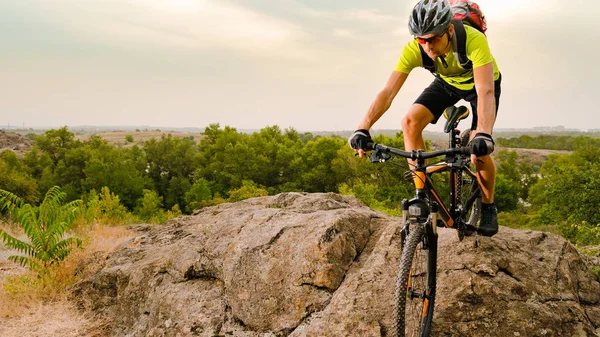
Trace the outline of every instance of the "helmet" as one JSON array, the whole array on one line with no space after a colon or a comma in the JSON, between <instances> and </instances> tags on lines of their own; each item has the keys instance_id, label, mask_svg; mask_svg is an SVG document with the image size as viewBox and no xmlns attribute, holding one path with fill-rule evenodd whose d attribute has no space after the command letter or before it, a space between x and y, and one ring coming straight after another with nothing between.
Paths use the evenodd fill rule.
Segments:
<instances>
[{"instance_id":1,"label":"helmet","mask_svg":"<svg viewBox=\"0 0 600 337\"><path fill-rule=\"evenodd\" d=\"M412 35L417 36L424 36L430 34L440 34L449 26L453 18L453 13L450 5L447 0L420 0L414 7L409 20L409 30Z\"/></svg>"}]
</instances>

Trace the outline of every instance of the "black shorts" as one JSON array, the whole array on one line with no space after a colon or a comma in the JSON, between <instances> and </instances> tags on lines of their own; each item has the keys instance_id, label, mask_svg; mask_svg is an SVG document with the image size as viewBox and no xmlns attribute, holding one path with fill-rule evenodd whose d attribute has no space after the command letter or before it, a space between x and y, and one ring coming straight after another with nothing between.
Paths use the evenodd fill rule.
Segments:
<instances>
[{"instance_id":1,"label":"black shorts","mask_svg":"<svg viewBox=\"0 0 600 337\"><path fill-rule=\"evenodd\" d=\"M477 126L477 94L475 88L471 90L465 91L452 86L439 78L436 77L434 81L426 88L416 100L415 102L426 107L432 112L434 119L430 124L436 124L446 108L455 104L461 99L463 99L470 103L473 114L471 129L475 130ZM496 106L496 115L498 110L501 91L501 83L502 75L494 82Z\"/></svg>"}]
</instances>

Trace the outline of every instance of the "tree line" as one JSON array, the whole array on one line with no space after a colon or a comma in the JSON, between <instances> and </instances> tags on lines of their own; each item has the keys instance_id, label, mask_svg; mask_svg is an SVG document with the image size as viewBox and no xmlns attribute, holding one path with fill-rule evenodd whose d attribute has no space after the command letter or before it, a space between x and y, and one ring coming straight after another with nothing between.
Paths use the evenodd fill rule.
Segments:
<instances>
[{"instance_id":1,"label":"tree line","mask_svg":"<svg viewBox=\"0 0 600 337\"><path fill-rule=\"evenodd\" d=\"M600 138L595 138L587 136L576 136L554 135L540 135L536 136L524 135L520 135L522 136L509 138L499 138L495 141L499 146L513 148L543 149L572 151L582 147L590 147L588 146L600 147Z\"/></svg>"},{"instance_id":2,"label":"tree line","mask_svg":"<svg viewBox=\"0 0 600 337\"><path fill-rule=\"evenodd\" d=\"M367 160L355 157L345 138L334 136L316 136L291 129L282 130L277 126L270 126L251 134L242 133L233 128L212 124L205 129L199 142L192 137L180 138L167 134L130 147L113 146L96 134L85 141L78 140L66 127L50 130L34 138L34 147L21 158L11 151L0 152L0 189L12 192L28 203L40 203L43 195L54 186L60 186L66 201L81 199L90 210L84 213L90 221L100 216L108 217L116 214L120 220L130 215L136 219L160 222L177 215L191 213L196 209L225 202L239 201L249 197L268 195L291 191L308 192L334 192L354 195L373 208L397 215L400 200L414 195L413 183L403 175L409 169L405 160L395 161L396 165L372 164ZM557 227L563 235L581 241L594 241L600 219L600 212L595 207L600 201L600 145L597 140L583 137L530 138L520 137L529 144L573 143L573 152L565 155L553 155L543 164L521 157L514 151L501 150L495 154L497 170L496 204L508 220L530 226L548 224ZM402 133L392 136L377 135L374 141L399 148L404 148ZM438 185L443 186L445 177L439 177Z\"/></svg>"}]
</instances>

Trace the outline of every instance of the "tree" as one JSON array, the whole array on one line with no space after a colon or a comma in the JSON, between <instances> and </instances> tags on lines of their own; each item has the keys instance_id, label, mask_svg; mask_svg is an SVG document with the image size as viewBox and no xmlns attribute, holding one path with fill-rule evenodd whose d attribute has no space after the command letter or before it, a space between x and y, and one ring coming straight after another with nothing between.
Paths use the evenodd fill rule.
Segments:
<instances>
[{"instance_id":1,"label":"tree","mask_svg":"<svg viewBox=\"0 0 600 337\"><path fill-rule=\"evenodd\" d=\"M191 184L189 178L199 166L199 150L194 141L195 140L178 138L168 135L163 135L160 140L152 139L144 143L143 150L145 154L146 162L146 174L153 182L154 188L160 196L164 198L165 208L169 209L178 203L183 207L185 193L190 188Z\"/></svg>"},{"instance_id":2,"label":"tree","mask_svg":"<svg viewBox=\"0 0 600 337\"><path fill-rule=\"evenodd\" d=\"M143 220L148 221L150 220L158 214L162 212L162 206L163 204L162 199L155 191L147 190L143 190L143 197L139 201L139 205L136 210L136 212Z\"/></svg>"},{"instance_id":3,"label":"tree","mask_svg":"<svg viewBox=\"0 0 600 337\"><path fill-rule=\"evenodd\" d=\"M199 151L199 158L198 169L195 173L196 177L205 179L211 183L210 188L213 194L225 195L230 190L241 186L244 179L249 179L249 175L254 169L248 161L254 157L252 150L247 143L248 135L238 133L235 128L227 127L220 129L218 124L211 124L204 132L205 137L200 142L198 147Z\"/></svg>"},{"instance_id":4,"label":"tree","mask_svg":"<svg viewBox=\"0 0 600 337\"><path fill-rule=\"evenodd\" d=\"M261 186L259 186L252 181L246 180L243 183L242 187L230 191L228 201L231 202L235 202L255 197L264 196L268 195L267 191Z\"/></svg>"},{"instance_id":5,"label":"tree","mask_svg":"<svg viewBox=\"0 0 600 337\"><path fill-rule=\"evenodd\" d=\"M543 223L550 224L579 224L586 222L594 226L600 225L600 210L596 205L600 204L600 153L600 148L581 148L568 155L551 155L547 161L543 164L540 172L541 176L539 180L532 188L530 192L530 198L533 205L539 212L538 220Z\"/></svg>"},{"instance_id":6,"label":"tree","mask_svg":"<svg viewBox=\"0 0 600 337\"><path fill-rule=\"evenodd\" d=\"M309 192L337 192L339 184L343 182L342 177L338 176L333 168L333 163L338 155L338 150L346 146L346 141L340 138L326 137L320 137L315 140L309 141L301 151L299 156L294 159L291 164L293 168L301 171L299 178L303 190Z\"/></svg>"},{"instance_id":7,"label":"tree","mask_svg":"<svg viewBox=\"0 0 600 337\"><path fill-rule=\"evenodd\" d=\"M28 174L26 168L16 156L15 152L9 151L0 152L0 189L10 191L21 198L26 202L33 203L38 200L38 188L37 181Z\"/></svg>"},{"instance_id":8,"label":"tree","mask_svg":"<svg viewBox=\"0 0 600 337\"><path fill-rule=\"evenodd\" d=\"M73 133L69 131L67 127L65 126L59 129L52 129L47 131L43 134L36 137L36 145L44 152L50 155L55 164L64 157L65 152L70 149L79 146L80 142L76 140Z\"/></svg>"},{"instance_id":9,"label":"tree","mask_svg":"<svg viewBox=\"0 0 600 337\"><path fill-rule=\"evenodd\" d=\"M81 200L77 200L64 204L67 195L57 186L53 186L47 193L42 203L37 207L27 204L14 194L4 190L0 190L0 211L6 211L23 229L31 243L24 242L12 236L0 229L0 237L6 246L26 255L10 256L8 259L32 270L42 272L47 268L61 262L70 254L73 247L79 247L83 244L80 239L72 237L64 238L66 233L80 213Z\"/></svg>"},{"instance_id":10,"label":"tree","mask_svg":"<svg viewBox=\"0 0 600 337\"><path fill-rule=\"evenodd\" d=\"M104 140L100 143L86 145L87 157L82 170L81 187L83 193L92 189L100 190L103 187L108 187L111 191L120 196L122 203L130 210L135 208L137 200L143 196L143 190L148 188L152 185L152 181L143 174L142 166L138 162L139 148L125 149L121 149L108 145Z\"/></svg>"},{"instance_id":11,"label":"tree","mask_svg":"<svg viewBox=\"0 0 600 337\"><path fill-rule=\"evenodd\" d=\"M517 164L518 154L514 151L502 150L495 156L497 171L494 198L495 203L499 210L504 211L511 211L516 209L518 204L519 198L522 194L521 190L522 176L518 169L518 162Z\"/></svg>"},{"instance_id":12,"label":"tree","mask_svg":"<svg viewBox=\"0 0 600 337\"><path fill-rule=\"evenodd\" d=\"M511 151L503 149L498 152L495 156L497 171L495 194L495 201L498 207L502 211L510 211L516 209L520 200L524 202L528 199L530 187L537 182L539 169L533 164L529 158L519 158L517 151Z\"/></svg>"},{"instance_id":13,"label":"tree","mask_svg":"<svg viewBox=\"0 0 600 337\"><path fill-rule=\"evenodd\" d=\"M38 182L38 196L49 190L52 186L56 185L56 177L54 173L54 163L49 154L45 153L39 147L35 146L30 151L26 153L22 160L25 166L26 171Z\"/></svg>"},{"instance_id":14,"label":"tree","mask_svg":"<svg viewBox=\"0 0 600 337\"><path fill-rule=\"evenodd\" d=\"M209 182L201 177L195 181L189 190L185 193L186 209L187 213L191 213L195 210L203 206L204 204L212 199L212 195L211 191L209 187Z\"/></svg>"},{"instance_id":15,"label":"tree","mask_svg":"<svg viewBox=\"0 0 600 337\"><path fill-rule=\"evenodd\" d=\"M499 210L504 212L516 210L518 205L519 197L521 186L517 180L507 177L505 174L499 173L496 176L496 182L494 196L494 202L498 209Z\"/></svg>"}]
</instances>

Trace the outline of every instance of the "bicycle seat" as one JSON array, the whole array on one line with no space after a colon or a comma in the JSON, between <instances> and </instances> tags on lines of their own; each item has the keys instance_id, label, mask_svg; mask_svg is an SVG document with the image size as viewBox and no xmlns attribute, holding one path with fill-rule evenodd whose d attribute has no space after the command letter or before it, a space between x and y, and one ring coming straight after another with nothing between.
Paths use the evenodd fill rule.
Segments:
<instances>
[{"instance_id":1,"label":"bicycle seat","mask_svg":"<svg viewBox=\"0 0 600 337\"><path fill-rule=\"evenodd\" d=\"M449 133L456 128L461 120L466 119L469 115L469 109L464 106L455 107L457 106L451 106L446 108L443 114L446 119L447 119L446 123L444 127L444 132Z\"/></svg>"}]
</instances>

